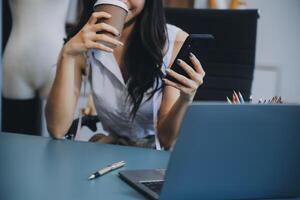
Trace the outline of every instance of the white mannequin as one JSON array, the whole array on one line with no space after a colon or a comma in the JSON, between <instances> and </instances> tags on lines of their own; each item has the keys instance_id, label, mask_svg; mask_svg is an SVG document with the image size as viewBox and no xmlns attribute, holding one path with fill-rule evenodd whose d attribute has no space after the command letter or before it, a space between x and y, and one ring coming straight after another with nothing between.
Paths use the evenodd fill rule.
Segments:
<instances>
[{"instance_id":1,"label":"white mannequin","mask_svg":"<svg viewBox=\"0 0 300 200\"><path fill-rule=\"evenodd\" d=\"M2 130L8 132L41 135L42 106L40 97L45 98L49 93L55 73L59 52L63 45L63 40L65 37L65 25L68 14L68 22L73 24L78 13L77 6L78 0L8 0L12 16L12 30L3 55L3 89L2 108Z\"/></svg>"},{"instance_id":2,"label":"white mannequin","mask_svg":"<svg viewBox=\"0 0 300 200\"><path fill-rule=\"evenodd\" d=\"M11 34L4 52L3 59L3 97L10 99L31 99L35 97L37 91L40 97L46 97L51 87L54 75L54 68L56 64L60 50L63 44L63 39L65 36L65 24L70 0L10 0L9 3L11 8L13 25Z\"/></svg>"}]
</instances>

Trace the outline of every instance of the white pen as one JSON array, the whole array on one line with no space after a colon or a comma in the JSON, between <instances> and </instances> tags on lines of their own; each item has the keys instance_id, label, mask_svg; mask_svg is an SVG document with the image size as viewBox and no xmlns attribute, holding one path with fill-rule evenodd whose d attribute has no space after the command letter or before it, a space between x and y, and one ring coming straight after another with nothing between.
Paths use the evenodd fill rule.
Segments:
<instances>
[{"instance_id":1,"label":"white pen","mask_svg":"<svg viewBox=\"0 0 300 200\"><path fill-rule=\"evenodd\" d=\"M88 179L91 180L103 175L109 172L122 167L126 164L125 161L119 161L121 162L114 163L105 167L101 169L100 169L96 172L91 175L90 176Z\"/></svg>"}]
</instances>

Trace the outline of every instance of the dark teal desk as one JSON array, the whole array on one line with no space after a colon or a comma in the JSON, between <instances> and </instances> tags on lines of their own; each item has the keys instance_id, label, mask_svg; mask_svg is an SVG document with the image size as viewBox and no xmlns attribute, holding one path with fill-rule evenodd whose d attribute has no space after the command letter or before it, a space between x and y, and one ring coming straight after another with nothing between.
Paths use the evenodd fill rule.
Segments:
<instances>
[{"instance_id":1,"label":"dark teal desk","mask_svg":"<svg viewBox=\"0 0 300 200\"><path fill-rule=\"evenodd\" d=\"M118 171L114 171L93 181L86 180L88 176L97 169L117 161L125 160L127 164L123 169L143 169L166 168L170 153L168 152L109 145L78 142L73 142L65 140L54 140L47 138L4 133L0 133L0 200L98 200L102 199L109 200L146 199L145 198L117 177Z\"/></svg>"},{"instance_id":2,"label":"dark teal desk","mask_svg":"<svg viewBox=\"0 0 300 200\"><path fill-rule=\"evenodd\" d=\"M0 133L0 200L7 200L95 200L103 199L108 200L112 199L116 200L139 199L145 198L117 177L118 171L114 171L93 181L86 180L88 176L97 169L117 161L124 160L127 164L121 169L141 169L166 168L170 153L168 152L118 146L66 141L67 140L54 140L47 138L32 136L27 136L14 134Z\"/></svg>"}]
</instances>

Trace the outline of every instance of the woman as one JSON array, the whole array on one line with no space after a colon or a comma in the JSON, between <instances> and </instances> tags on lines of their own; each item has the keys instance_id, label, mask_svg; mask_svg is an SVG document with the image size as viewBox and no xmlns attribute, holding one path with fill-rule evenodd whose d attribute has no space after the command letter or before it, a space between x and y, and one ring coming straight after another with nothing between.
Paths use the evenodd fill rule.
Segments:
<instances>
[{"instance_id":1,"label":"woman","mask_svg":"<svg viewBox=\"0 0 300 200\"><path fill-rule=\"evenodd\" d=\"M162 0L122 0L129 6L129 11L121 37L119 41L101 34L103 31L118 35L118 31L113 27L103 23L97 24L97 20L110 17L109 13L99 12L92 13L95 1L85 1L85 12L79 25L77 33L69 38L62 50L58 65L56 77L46 107L46 116L48 128L54 138L61 138L66 133L72 122L78 98L80 94L81 76L85 68L86 59L83 53L90 52L92 56L88 58L91 64L91 73L90 78L95 106L99 117L105 130L109 132L112 138L126 140L128 144L151 147L155 147L154 136L156 135L161 145L166 149L170 148L174 143L187 107L192 101L197 89L202 83L205 74L198 59L191 53L190 57L193 67L180 60L176 61L189 74L188 78L180 75L169 69L188 34L174 26L166 24ZM168 80L162 79L162 72L165 72L177 79L180 83L175 83ZM107 42L118 46L113 50L99 42Z\"/></svg>"}]
</instances>

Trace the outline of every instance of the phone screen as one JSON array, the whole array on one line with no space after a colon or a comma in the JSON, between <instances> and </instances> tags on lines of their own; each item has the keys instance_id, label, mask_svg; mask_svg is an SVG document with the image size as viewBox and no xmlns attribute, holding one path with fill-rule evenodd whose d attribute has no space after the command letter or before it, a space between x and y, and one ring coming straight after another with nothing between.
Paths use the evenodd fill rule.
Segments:
<instances>
[{"instance_id":1,"label":"phone screen","mask_svg":"<svg viewBox=\"0 0 300 200\"><path fill-rule=\"evenodd\" d=\"M213 44L214 38L212 35L208 34L192 34L188 36L177 55L175 60L171 67L172 70L184 76L189 77L188 75L182 67L178 65L176 61L180 59L184 61L189 65L193 67L188 54L192 53L197 56L201 63L204 63L205 56L201 56L201 60L198 56L199 55L205 55L207 51L211 50L213 48ZM171 81L178 83L178 81L174 78L168 75L167 74L166 78Z\"/></svg>"}]
</instances>

